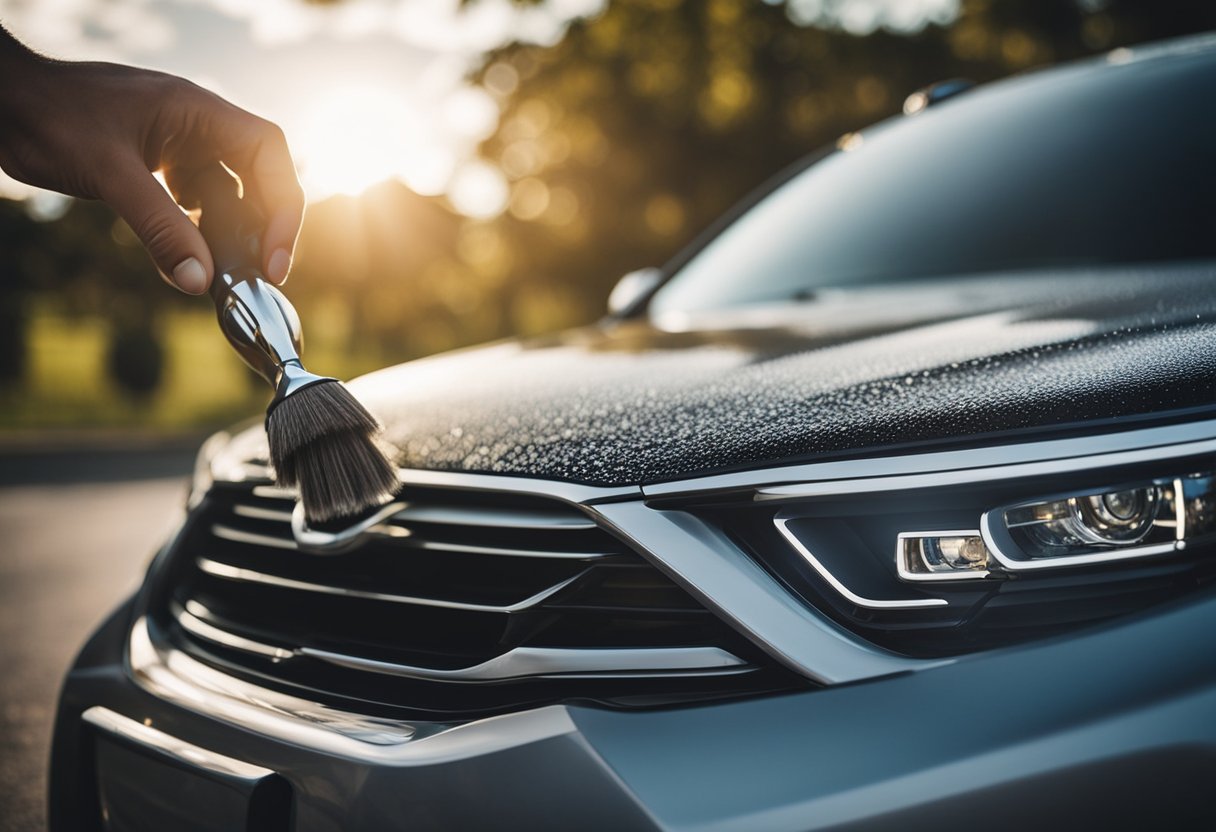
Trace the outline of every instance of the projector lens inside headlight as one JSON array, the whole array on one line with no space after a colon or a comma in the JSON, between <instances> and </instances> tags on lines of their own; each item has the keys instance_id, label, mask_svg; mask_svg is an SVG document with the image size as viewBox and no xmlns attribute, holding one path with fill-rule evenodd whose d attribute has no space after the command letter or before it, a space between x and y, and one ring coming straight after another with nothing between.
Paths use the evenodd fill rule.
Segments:
<instances>
[{"instance_id":1,"label":"projector lens inside headlight","mask_svg":"<svg viewBox=\"0 0 1216 832\"><path fill-rule=\"evenodd\" d=\"M1030 560L1084 557L1145 555L1164 553L1185 546L1186 541L1216 531L1216 479L1210 473L1156 481L1094 493L1024 504L1005 509L1002 516L1009 537L1020 552L1014 558Z\"/></svg>"},{"instance_id":2,"label":"projector lens inside headlight","mask_svg":"<svg viewBox=\"0 0 1216 832\"><path fill-rule=\"evenodd\" d=\"M1165 488L1154 486L1075 497L1017 507L1004 512L1007 526L1019 544L1026 544L1046 556L1069 553L1073 549L1091 546L1124 546L1137 544L1150 535L1161 508L1165 510L1163 519L1172 539L1175 519L1172 507L1172 485Z\"/></svg>"},{"instance_id":3,"label":"projector lens inside headlight","mask_svg":"<svg viewBox=\"0 0 1216 832\"><path fill-rule=\"evenodd\" d=\"M1140 540L1151 529L1160 492L1156 487L1113 492L1081 498L1075 501L1080 517L1080 527L1095 537L1097 542L1109 542L1117 544L1128 544Z\"/></svg>"}]
</instances>

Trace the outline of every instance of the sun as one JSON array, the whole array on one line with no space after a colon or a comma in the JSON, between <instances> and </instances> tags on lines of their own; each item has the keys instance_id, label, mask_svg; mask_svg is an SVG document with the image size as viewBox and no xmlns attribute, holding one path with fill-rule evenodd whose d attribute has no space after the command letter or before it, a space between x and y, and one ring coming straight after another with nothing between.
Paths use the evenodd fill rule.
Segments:
<instances>
[{"instance_id":1,"label":"sun","mask_svg":"<svg viewBox=\"0 0 1216 832\"><path fill-rule=\"evenodd\" d=\"M391 86L391 81L362 81L331 86L297 105L288 136L308 200L317 201L336 195L356 196L385 180L398 180L422 196L446 195L455 211L469 216L490 217L502 211L507 201L507 184L500 171L475 157L477 144L493 132L499 117L498 106L488 94L472 86L438 91L424 86Z\"/></svg>"},{"instance_id":2,"label":"sun","mask_svg":"<svg viewBox=\"0 0 1216 832\"><path fill-rule=\"evenodd\" d=\"M373 185L389 179L427 180L428 167L435 167L434 153L428 149L424 126L408 100L398 93L368 85L331 90L312 101L296 135L292 136L293 151L299 162L302 182L310 198L319 199L338 194L357 195ZM432 171L431 179L446 179L442 171Z\"/></svg>"}]
</instances>

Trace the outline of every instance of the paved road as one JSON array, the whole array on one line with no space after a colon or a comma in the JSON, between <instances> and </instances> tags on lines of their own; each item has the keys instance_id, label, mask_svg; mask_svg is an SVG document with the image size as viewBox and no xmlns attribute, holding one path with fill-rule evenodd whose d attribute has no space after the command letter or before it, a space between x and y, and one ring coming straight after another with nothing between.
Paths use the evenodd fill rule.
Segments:
<instances>
[{"instance_id":1,"label":"paved road","mask_svg":"<svg viewBox=\"0 0 1216 832\"><path fill-rule=\"evenodd\" d=\"M10 463L0 481L0 829L16 832L39 832L45 828L45 780L52 719L60 680L88 633L122 599L137 587L148 560L178 519L185 496L189 457L179 453L168 457L130 458L121 472L72 453L68 469L57 472L55 461L36 460L27 476ZM83 476L95 477L94 482L64 481ZM177 476L163 476L170 471L183 472Z\"/></svg>"}]
</instances>

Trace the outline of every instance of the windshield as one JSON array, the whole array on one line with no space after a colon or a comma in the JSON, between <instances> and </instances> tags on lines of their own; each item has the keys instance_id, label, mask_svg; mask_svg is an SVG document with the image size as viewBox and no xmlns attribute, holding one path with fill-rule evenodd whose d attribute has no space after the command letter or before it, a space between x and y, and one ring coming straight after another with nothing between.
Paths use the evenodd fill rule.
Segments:
<instances>
[{"instance_id":1,"label":"windshield","mask_svg":"<svg viewBox=\"0 0 1216 832\"><path fill-rule=\"evenodd\" d=\"M1089 65L1014 80L963 95L857 137L772 192L693 256L651 299L651 314L719 309L745 304L813 298L818 288L1055 267L1087 266L1216 257L1216 50L1096 67Z\"/></svg>"}]
</instances>

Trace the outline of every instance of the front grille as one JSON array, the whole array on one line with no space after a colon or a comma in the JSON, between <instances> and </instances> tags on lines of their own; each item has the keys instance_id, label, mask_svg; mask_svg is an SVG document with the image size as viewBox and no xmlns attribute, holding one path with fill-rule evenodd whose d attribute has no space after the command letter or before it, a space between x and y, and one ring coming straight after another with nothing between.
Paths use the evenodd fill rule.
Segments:
<instances>
[{"instance_id":1,"label":"front grille","mask_svg":"<svg viewBox=\"0 0 1216 832\"><path fill-rule=\"evenodd\" d=\"M149 619L156 635L200 660L243 678L360 710L436 718L494 713L559 701L588 700L620 706L652 705L785 689L798 683L644 559L578 509L556 500L507 493L437 488L408 488L406 507L365 534L355 547L336 556L299 550L290 529L293 497L268 485L219 484L193 516L153 594Z\"/></svg>"}]
</instances>

